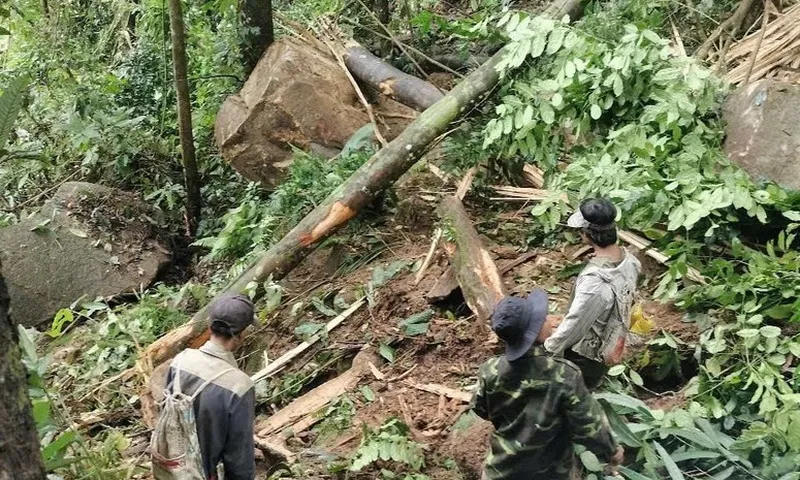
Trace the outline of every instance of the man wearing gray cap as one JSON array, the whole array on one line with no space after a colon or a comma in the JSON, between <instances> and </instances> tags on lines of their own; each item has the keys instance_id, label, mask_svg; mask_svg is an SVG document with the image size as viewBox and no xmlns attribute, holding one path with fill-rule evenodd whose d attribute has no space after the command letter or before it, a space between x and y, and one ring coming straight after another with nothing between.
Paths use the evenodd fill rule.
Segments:
<instances>
[{"instance_id":1,"label":"man wearing gray cap","mask_svg":"<svg viewBox=\"0 0 800 480\"><path fill-rule=\"evenodd\" d=\"M616 214L618 209L606 198L591 198L583 201L577 211L568 219L568 226L579 230L583 241L594 249L594 256L579 275L574 286L567 314L556 331L544 344L547 351L557 355L563 355L581 368L587 387L592 390L599 386L609 366L620 362L624 353L627 334L630 323L630 312L641 267L639 260L617 244Z\"/></svg>"},{"instance_id":2,"label":"man wearing gray cap","mask_svg":"<svg viewBox=\"0 0 800 480\"><path fill-rule=\"evenodd\" d=\"M609 474L616 473L615 468L622 460L623 451L612 437L609 425L602 408L585 387L580 370L567 360L549 355L542 346L558 325L559 317L547 315L548 307L547 293L537 288L527 298L507 297L499 302L492 315L492 329L505 344L505 355L491 359L481 366L477 388L471 403L472 410L479 416L492 422L494 429L483 473L483 480L567 480L576 463L573 448L574 443L582 444L599 458L610 463Z\"/></svg>"},{"instance_id":3,"label":"man wearing gray cap","mask_svg":"<svg viewBox=\"0 0 800 480\"><path fill-rule=\"evenodd\" d=\"M255 475L254 440L253 436L255 399L254 387L250 377L238 369L233 353L242 344L244 331L255 322L253 304L246 295L234 295L220 298L211 305L209 313L211 339L199 349L188 349L173 359L167 379L167 388L171 391L176 390L193 398L193 408L196 420L197 434L205 477L210 480L217 480L218 466L222 464L225 480L253 480Z\"/></svg>"}]
</instances>

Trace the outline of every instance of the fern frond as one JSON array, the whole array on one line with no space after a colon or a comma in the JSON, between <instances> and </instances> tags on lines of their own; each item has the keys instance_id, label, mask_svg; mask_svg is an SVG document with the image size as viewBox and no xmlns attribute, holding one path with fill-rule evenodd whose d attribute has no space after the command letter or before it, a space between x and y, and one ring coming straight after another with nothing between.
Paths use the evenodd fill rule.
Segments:
<instances>
[{"instance_id":1,"label":"fern frond","mask_svg":"<svg viewBox=\"0 0 800 480\"><path fill-rule=\"evenodd\" d=\"M0 147L5 146L13 126L22 106L24 95L27 89L29 81L27 77L20 77L13 80L3 92L0 96Z\"/></svg>"}]
</instances>

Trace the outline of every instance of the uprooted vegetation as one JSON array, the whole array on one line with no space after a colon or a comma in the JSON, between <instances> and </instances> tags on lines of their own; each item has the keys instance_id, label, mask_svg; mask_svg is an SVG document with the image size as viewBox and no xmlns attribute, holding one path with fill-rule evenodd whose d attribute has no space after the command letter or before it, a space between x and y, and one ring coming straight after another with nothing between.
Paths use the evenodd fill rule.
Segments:
<instances>
[{"instance_id":1,"label":"uprooted vegetation","mask_svg":"<svg viewBox=\"0 0 800 480\"><path fill-rule=\"evenodd\" d=\"M794 191L749 175L724 154L722 104L732 88L719 68L731 50L732 82L741 84L742 44L754 49L763 14L755 2L690 3L620 0L587 4L580 18L541 16L547 5L514 3L510 11L491 1L463 4L399 2L388 19L361 2L298 2L276 5L278 30L307 42L316 35L329 43L350 36L402 69L450 90L505 45L494 61L498 85L463 105L463 114L430 145L413 145L413 153L425 156L384 194L375 195L342 230L326 232L296 252L296 268L252 279L243 290L258 298L259 325L242 349L240 367L257 378L257 434L261 440L260 478L374 478L414 480L476 478L486 450L487 426L466 410L480 363L502 351L484 319L464 305L469 292L447 277L454 241L452 226L438 218L436 208L445 196L458 195L507 292L521 295L538 285L549 292L554 310L563 312L586 253L562 223L581 198L598 194L610 197L622 210L621 227L638 235L624 239L646 265L637 303L656 329L638 334L624 365L613 367L599 397L627 454L621 474L627 479L739 478L800 479L800 390L794 374L800 351L800 260L797 249L800 196ZM21 341L47 470L64 478L147 478L146 448L155 412L157 364L148 364L147 348L184 324L288 234L386 150L368 127L360 129L333 159L296 149L286 177L271 191L239 179L215 151L211 130L223 97L241 88L236 11L229 3L192 5L185 11L194 81L195 130L204 178L205 217L194 242L175 234L178 252L193 252L130 303L83 299L60 311L42 333L22 329ZM23 110L15 131L0 124L0 141L13 140L0 156L7 224L17 223L64 180L86 179L136 191L165 212L164 222L183 230L181 174L172 149L177 137L163 29L165 7L147 2L135 8L127 3L118 19L102 9L79 15L74 4L63 5L63 25L32 4L8 16L12 33L3 57L10 69L2 78L30 75L24 108L22 84L10 84L0 99L0 114ZM797 60L775 60L777 51L797 59L794 28L769 3L767 17L785 30L764 27L768 64L758 63L749 75L778 74ZM104 239L125 228L125 217L90 203L82 214ZM579 451L584 479L601 479L602 464L590 452ZM65 35L74 40L60 44L73 63L65 65L49 44ZM797 6L783 6L787 16L796 14Z\"/></svg>"}]
</instances>

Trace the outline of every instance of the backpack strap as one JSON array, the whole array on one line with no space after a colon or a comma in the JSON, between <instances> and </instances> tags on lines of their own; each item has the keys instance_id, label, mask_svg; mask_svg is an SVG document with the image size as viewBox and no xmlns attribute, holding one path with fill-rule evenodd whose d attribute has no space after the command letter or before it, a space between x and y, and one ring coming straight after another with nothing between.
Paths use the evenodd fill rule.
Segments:
<instances>
[{"instance_id":1,"label":"backpack strap","mask_svg":"<svg viewBox=\"0 0 800 480\"><path fill-rule=\"evenodd\" d=\"M214 381L226 374L233 371L238 370L232 367L222 371L216 374L204 382L194 393L190 398L193 402L205 388Z\"/></svg>"}]
</instances>

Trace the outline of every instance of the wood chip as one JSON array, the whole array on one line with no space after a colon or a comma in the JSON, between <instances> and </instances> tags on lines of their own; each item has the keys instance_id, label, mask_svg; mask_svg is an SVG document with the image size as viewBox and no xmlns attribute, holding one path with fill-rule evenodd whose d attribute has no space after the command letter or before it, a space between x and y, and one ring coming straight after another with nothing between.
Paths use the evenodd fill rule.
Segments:
<instances>
[{"instance_id":1,"label":"wood chip","mask_svg":"<svg viewBox=\"0 0 800 480\"><path fill-rule=\"evenodd\" d=\"M419 390L438 395L442 395L446 397L458 400L464 403L469 403L471 399L472 395L465 391L451 388L443 385L430 383L426 384L420 384L406 379L403 383L408 386Z\"/></svg>"}]
</instances>

